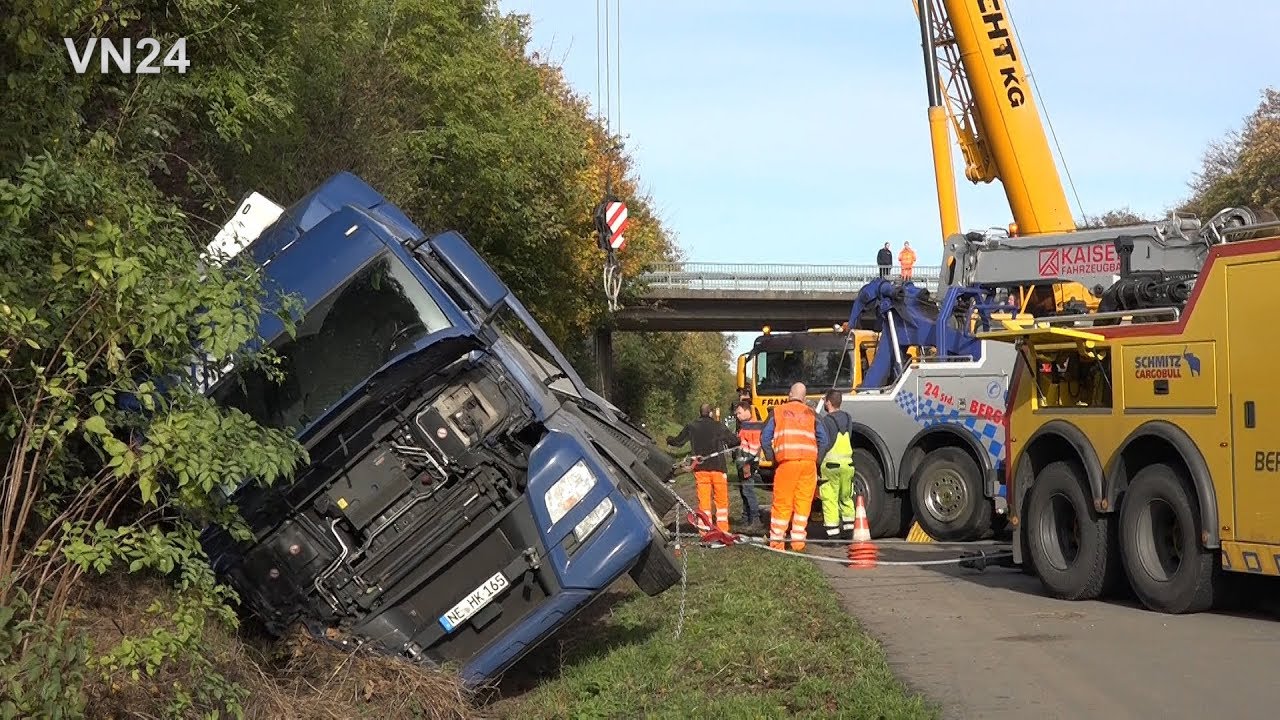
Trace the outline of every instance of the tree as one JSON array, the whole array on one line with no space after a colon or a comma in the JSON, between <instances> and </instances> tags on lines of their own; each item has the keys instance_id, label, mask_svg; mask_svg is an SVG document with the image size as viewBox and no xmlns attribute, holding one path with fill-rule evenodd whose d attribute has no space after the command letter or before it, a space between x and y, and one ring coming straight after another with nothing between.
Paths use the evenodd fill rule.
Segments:
<instances>
[{"instance_id":1,"label":"tree","mask_svg":"<svg viewBox=\"0 0 1280 720\"><path fill-rule=\"evenodd\" d=\"M215 581L195 535L205 521L236 525L234 510L218 504L214 487L247 478L267 483L287 479L306 456L292 437L262 428L238 412L219 409L180 382L197 347L218 360L272 366L272 354L248 352L260 309L296 310L290 299L266 295L254 267L236 263L201 270L199 252L249 189L289 204L337 170L355 170L427 230L458 229L474 244L580 368L591 363L591 330L607 321L591 215L608 178L633 218L622 269L631 279L649 262L678 253L639 187L620 139L609 135L555 67L527 54L528 18L500 14L493 0L257 0L141 0L127 4L80 0L32 0L8 4L0 22L0 63L8 91L1 113L0 181L0 447L6 459L0 530L0 685L20 694L19 715L75 714L86 649L62 614L86 573L158 573L175 581L179 604L155 615L152 631L90 652L99 674L152 673L177 660L196 667L197 686L174 689L169 712L235 712L242 697L203 665L199 638L207 614L234 624L233 595ZM723 335L623 336L617 370L627 381L624 408L655 423L690 414L697 403L731 393ZM164 48L186 36L191 66L186 74L72 73L61 38L157 36Z\"/></svg>"},{"instance_id":2,"label":"tree","mask_svg":"<svg viewBox=\"0 0 1280 720\"><path fill-rule=\"evenodd\" d=\"M1129 207L1125 207L1108 211L1100 215L1094 216L1086 215L1079 229L1094 229L1110 227L1115 227L1153 222L1153 220L1139 215L1132 211Z\"/></svg>"},{"instance_id":3,"label":"tree","mask_svg":"<svg viewBox=\"0 0 1280 720\"><path fill-rule=\"evenodd\" d=\"M1202 166L1191 183L1192 195L1181 208L1207 218L1227 207L1244 206L1280 214L1280 91L1268 87L1261 94L1261 99L1254 112L1245 118L1241 130L1228 132L1223 138L1210 144L1202 158Z\"/></svg>"}]
</instances>

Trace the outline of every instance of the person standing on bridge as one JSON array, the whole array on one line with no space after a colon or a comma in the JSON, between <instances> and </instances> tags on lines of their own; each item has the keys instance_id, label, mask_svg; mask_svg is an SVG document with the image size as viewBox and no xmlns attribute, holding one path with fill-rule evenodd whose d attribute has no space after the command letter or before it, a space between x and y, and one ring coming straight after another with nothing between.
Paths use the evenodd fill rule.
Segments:
<instances>
[{"instance_id":1,"label":"person standing on bridge","mask_svg":"<svg viewBox=\"0 0 1280 720\"><path fill-rule=\"evenodd\" d=\"M713 418L713 406L705 403L700 406L700 417L684 427L678 435L667 437L667 444L675 448L689 442L695 458L694 471L699 509L709 517L714 517L715 524L723 532L729 532L729 503L725 456L728 450L740 446L739 438L723 424Z\"/></svg>"},{"instance_id":2,"label":"person standing on bridge","mask_svg":"<svg viewBox=\"0 0 1280 720\"><path fill-rule=\"evenodd\" d=\"M902 273L902 279L909 282L912 278L913 267L916 262L916 255L914 251L910 246L909 242L904 241L903 247L898 256L898 260Z\"/></svg>"},{"instance_id":3,"label":"person standing on bridge","mask_svg":"<svg viewBox=\"0 0 1280 720\"><path fill-rule=\"evenodd\" d=\"M841 536L851 540L854 527L856 510L853 485L854 473L851 439L852 417L841 408L843 394L837 390L830 390L824 399L826 413L821 419L828 441L819 448L819 455L821 459L819 492L826 535L832 539Z\"/></svg>"},{"instance_id":4,"label":"person standing on bridge","mask_svg":"<svg viewBox=\"0 0 1280 720\"><path fill-rule=\"evenodd\" d=\"M790 543L792 551L803 552L806 546L808 518L812 508L817 482L818 448L827 444L826 431L813 409L806 404L806 387L802 382L791 385L787 401L773 409L762 430L761 445L766 457L775 463L773 495L769 538L772 549L784 550L787 529L790 524Z\"/></svg>"},{"instance_id":5,"label":"person standing on bridge","mask_svg":"<svg viewBox=\"0 0 1280 720\"><path fill-rule=\"evenodd\" d=\"M879 267L879 276L882 278L888 278L893 261L893 255L889 242L885 242L884 246L877 252L877 263Z\"/></svg>"}]
</instances>

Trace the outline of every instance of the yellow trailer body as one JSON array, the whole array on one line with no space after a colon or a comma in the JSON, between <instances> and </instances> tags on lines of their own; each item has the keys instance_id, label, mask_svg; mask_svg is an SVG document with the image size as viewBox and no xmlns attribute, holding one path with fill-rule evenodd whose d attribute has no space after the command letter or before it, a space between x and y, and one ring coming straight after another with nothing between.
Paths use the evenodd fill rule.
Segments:
<instances>
[{"instance_id":1,"label":"yellow trailer body","mask_svg":"<svg viewBox=\"0 0 1280 720\"><path fill-rule=\"evenodd\" d=\"M1052 595L1072 599L1096 598L1126 580L1147 607L1166 612L1192 612L1209 608L1219 592L1222 571L1280 576L1280 386L1274 385L1274 363L1280 355L1280 335L1268 325L1276 313L1267 299L1280 279L1280 236L1213 246L1182 312L1160 309L1112 318L1006 321L1004 330L984 335L1017 343L1021 351L1009 392L1007 469L1016 561L1031 566Z\"/></svg>"}]
</instances>

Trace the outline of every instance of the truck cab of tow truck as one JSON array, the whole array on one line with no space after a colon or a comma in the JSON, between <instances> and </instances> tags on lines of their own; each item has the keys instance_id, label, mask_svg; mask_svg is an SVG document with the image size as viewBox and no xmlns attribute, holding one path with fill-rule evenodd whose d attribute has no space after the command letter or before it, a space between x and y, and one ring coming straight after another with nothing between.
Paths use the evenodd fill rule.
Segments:
<instances>
[{"instance_id":1,"label":"truck cab of tow truck","mask_svg":"<svg viewBox=\"0 0 1280 720\"><path fill-rule=\"evenodd\" d=\"M292 336L270 307L260 317L259 334L280 358L284 377L277 382L253 367L197 368L192 377L220 406L239 409L267 427L292 430L310 457L291 480L268 487L248 479L228 487L224 499L241 510L253 537L240 543L219 527L208 527L201 538L218 574L238 591L246 609L277 634L300 622L320 639L369 645L425 664L457 666L469 685L492 678L559 628L624 573L651 595L679 582L680 573L660 519L677 501L662 482L673 463L644 432L587 386L518 299L462 236L452 231L428 236L380 194L354 175L340 172L286 210L252 194L231 221L249 227L235 261L247 258L262 269L268 286L300 299L303 309Z\"/></svg>"}]
</instances>

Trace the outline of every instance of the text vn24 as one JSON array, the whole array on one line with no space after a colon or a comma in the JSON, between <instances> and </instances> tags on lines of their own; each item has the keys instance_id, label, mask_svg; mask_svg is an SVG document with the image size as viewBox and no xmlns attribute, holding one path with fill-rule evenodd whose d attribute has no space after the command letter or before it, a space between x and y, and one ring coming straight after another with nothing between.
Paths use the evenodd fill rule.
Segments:
<instances>
[{"instance_id":1,"label":"text vn24","mask_svg":"<svg viewBox=\"0 0 1280 720\"><path fill-rule=\"evenodd\" d=\"M163 69L171 69L184 75L190 63L186 55L186 37L176 38L161 60L162 44L159 40L149 37L134 41L130 38L117 39L92 37L87 40L85 48L80 48L73 38L64 38L64 43L73 68L78 75L88 72L96 52L99 58L98 65L102 74L114 72L144 74L158 74Z\"/></svg>"}]
</instances>

